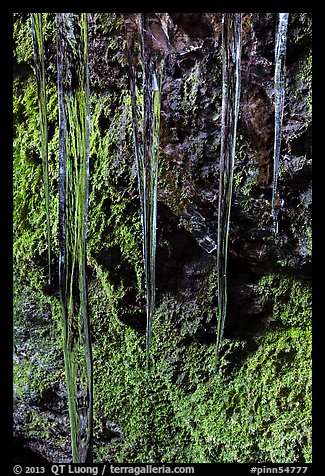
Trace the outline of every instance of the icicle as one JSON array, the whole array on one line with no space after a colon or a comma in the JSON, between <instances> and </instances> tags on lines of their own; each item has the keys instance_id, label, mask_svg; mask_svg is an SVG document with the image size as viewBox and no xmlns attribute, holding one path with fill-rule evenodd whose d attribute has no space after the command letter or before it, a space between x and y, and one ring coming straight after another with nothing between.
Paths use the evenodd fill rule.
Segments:
<instances>
[{"instance_id":1,"label":"icicle","mask_svg":"<svg viewBox=\"0 0 325 476\"><path fill-rule=\"evenodd\" d=\"M217 361L222 339L227 307L227 266L228 244L233 178L233 173L235 154L236 136L240 99L241 69L241 13L224 13L222 20L222 113L221 136L220 171L219 191L218 216L217 259L218 287L218 303L217 346L216 353Z\"/></svg>"},{"instance_id":2,"label":"icicle","mask_svg":"<svg viewBox=\"0 0 325 476\"><path fill-rule=\"evenodd\" d=\"M136 34L128 35L127 51L128 57L133 124L133 131L138 180L138 186L140 198L145 279L147 307L146 360L147 372L149 367L150 347L152 336L152 330L155 308L155 277L156 243L157 201L157 187L160 117L161 87L164 58L160 51L153 49L152 44L152 36L147 14L143 13L136 18L137 26Z\"/></svg>"},{"instance_id":3,"label":"icicle","mask_svg":"<svg viewBox=\"0 0 325 476\"><path fill-rule=\"evenodd\" d=\"M64 336L63 341L68 395L73 461L78 463L91 462L92 432L92 357L89 325L86 268L86 242L89 183L89 143L90 123L89 100L87 13L56 13L58 59L59 121L60 138L59 155L59 282Z\"/></svg>"},{"instance_id":4,"label":"icicle","mask_svg":"<svg viewBox=\"0 0 325 476\"><path fill-rule=\"evenodd\" d=\"M280 201L280 198L278 190L278 182L279 162L281 146L283 116L285 92L285 65L286 45L288 20L289 14L287 13L279 13L276 32L275 51L275 65L274 84L275 106L275 122L274 145L273 174L272 208L272 212L274 231L275 240L277 243L278 235L278 217Z\"/></svg>"},{"instance_id":5,"label":"icicle","mask_svg":"<svg viewBox=\"0 0 325 476\"><path fill-rule=\"evenodd\" d=\"M50 209L48 165L48 135L47 112L47 102L45 77L44 56L43 36L42 13L31 13L31 23L33 43L36 80L37 84L40 127L40 139L43 175L45 202L46 223L48 262L48 283L51 284L51 242L50 219Z\"/></svg>"}]
</instances>

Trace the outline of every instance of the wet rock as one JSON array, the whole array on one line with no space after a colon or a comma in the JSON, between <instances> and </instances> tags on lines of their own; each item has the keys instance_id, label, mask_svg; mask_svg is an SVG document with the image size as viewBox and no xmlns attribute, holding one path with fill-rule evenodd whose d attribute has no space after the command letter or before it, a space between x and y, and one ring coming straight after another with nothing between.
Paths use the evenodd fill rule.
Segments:
<instances>
[{"instance_id":1,"label":"wet rock","mask_svg":"<svg viewBox=\"0 0 325 476\"><path fill-rule=\"evenodd\" d=\"M289 17L284 121L279 180L281 204L279 215L280 241L276 244L273 237L271 209L273 165L274 103L273 93L275 13L245 13L243 20L242 86L230 230L228 275L229 295L225 337L247 339L263 332L270 303L257 294L258 280L267 273L278 272L309 280L311 276L311 158L310 69L311 19L308 14L292 13ZM178 317L177 306L190 309L187 319L178 325L190 341L213 342L215 334L216 289L212 288L216 265L217 215L218 204L221 106L221 13L156 13L152 17L157 33L157 48L163 49L167 55L162 95L158 196L157 263L156 289L158 307L167 293L172 295L176 309L174 319ZM23 439L24 446L53 462L67 462L71 460L63 359L57 324L53 322L49 305L40 309L39 301L27 296L20 308L20 315L15 327L15 365L30 379L15 390L15 436ZM126 37L122 14L89 14L89 60L91 91L100 100L110 97L110 107L102 111L99 122L100 140L107 141L114 159L110 162L104 180L112 185L119 199L129 200L116 222L110 220L114 203L108 198L101 203L103 214L97 216L99 230L105 229L105 236L112 236L128 214L134 214L138 209L130 116L125 113L122 120L116 116L128 105L128 73L125 49ZM137 276L130 256L121 245L104 243L97 246L90 258L107 273L111 292L117 289L120 294L114 303L119 321L143 334L145 327L145 299L139 297ZM96 436L98 444L108 445L113 439L121 437L121 430L110 421ZM30 73L29 66L15 64L15 76L24 82ZM95 174L98 164L107 157L94 155L89 168L91 177ZM210 285L209 302L201 302L200 298ZM125 171L125 158L134 179L132 183ZM92 284L98 278L89 266L89 280ZM53 46L48 38L48 53L53 60ZM105 308L99 313L105 330ZM37 384L53 374L43 386ZM99 207L99 203L93 200L91 207ZM237 354L240 362L244 354ZM170 44L164 43L167 36Z\"/></svg>"}]
</instances>

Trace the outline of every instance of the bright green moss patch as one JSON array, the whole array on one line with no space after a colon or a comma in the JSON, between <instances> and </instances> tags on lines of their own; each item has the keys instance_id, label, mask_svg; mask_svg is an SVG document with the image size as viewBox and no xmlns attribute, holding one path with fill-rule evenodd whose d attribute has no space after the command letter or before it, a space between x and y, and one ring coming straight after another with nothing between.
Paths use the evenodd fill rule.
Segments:
<instances>
[{"instance_id":1,"label":"bright green moss patch","mask_svg":"<svg viewBox=\"0 0 325 476\"><path fill-rule=\"evenodd\" d=\"M274 276L263 278L261 286L266 293L278 289L270 322L277 322L278 326L257 339L257 348L230 374L227 369L232 363L236 350L242 343L228 339L224 345L226 352L221 356L220 370L213 376L214 346L194 341L179 328L183 310L178 308L178 322L173 317L173 300L170 296L158 308L153 334L151 370L147 378L144 368L144 336L118 322L112 315L110 304L101 293L92 299L93 306L98 299L106 310L97 321L101 323L94 347L95 389L95 418L97 430L110 421L117 425L123 435L96 453L98 460L102 454L110 461L131 462L276 462L289 463L311 461L311 359L310 298L308 287L297 280ZM199 310L192 309L192 316Z\"/></svg>"},{"instance_id":2,"label":"bright green moss patch","mask_svg":"<svg viewBox=\"0 0 325 476\"><path fill-rule=\"evenodd\" d=\"M278 324L284 324L286 327L291 326L306 328L304 327L310 327L311 323L312 290L310 285L290 277L285 277L278 275L272 274L261 278L259 290L264 299L270 299L273 303L273 313L271 317L272 321Z\"/></svg>"},{"instance_id":3,"label":"bright green moss patch","mask_svg":"<svg viewBox=\"0 0 325 476\"><path fill-rule=\"evenodd\" d=\"M28 62L32 61L33 57L33 49L31 29L30 22L30 18L28 14L18 13L13 13L13 24L14 56L18 63L23 62Z\"/></svg>"},{"instance_id":4,"label":"bright green moss patch","mask_svg":"<svg viewBox=\"0 0 325 476\"><path fill-rule=\"evenodd\" d=\"M110 256L110 250L118 249L123 261L134 270L136 277L136 287L141 288L143 270L140 210L140 203L137 192L137 180L132 156L128 153L128 148L132 135L128 97L125 92L125 96L111 95L100 95L95 93L91 94L91 132L90 155L90 185L88 231L88 240L87 244L89 261L92 266L105 255Z\"/></svg>"},{"instance_id":5,"label":"bright green moss patch","mask_svg":"<svg viewBox=\"0 0 325 476\"><path fill-rule=\"evenodd\" d=\"M42 174L42 163L40 151L39 122L36 81L32 75L23 84L17 80L14 84L13 107L14 120L13 161L14 180L13 185L14 208L13 212L14 228L14 260L19 263L18 268L24 277L31 272L37 262L45 263L47 251L45 205L44 188ZM57 190L57 178L58 168L57 161L58 139L58 130L49 136L49 173L51 222L52 252L57 254L58 246L57 228L58 224L58 200L54 198ZM48 93L50 98L48 106L49 114L49 128L55 130L57 118L57 109L56 88L51 83L48 88ZM47 273L46 267L43 274Z\"/></svg>"}]
</instances>

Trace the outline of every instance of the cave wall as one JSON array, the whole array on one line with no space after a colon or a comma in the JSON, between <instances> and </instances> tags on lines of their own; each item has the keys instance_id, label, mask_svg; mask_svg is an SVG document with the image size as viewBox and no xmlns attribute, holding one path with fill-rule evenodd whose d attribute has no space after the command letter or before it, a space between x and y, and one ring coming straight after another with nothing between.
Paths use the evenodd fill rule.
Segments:
<instances>
[{"instance_id":1,"label":"cave wall","mask_svg":"<svg viewBox=\"0 0 325 476\"><path fill-rule=\"evenodd\" d=\"M228 312L219 369L213 374L216 328L216 250L221 110L221 13L173 13L154 16L168 31L170 42L162 93L158 196L156 314L153 332L152 369L148 378L145 374L145 298L143 277L140 211L132 137L132 127L123 15L118 13L89 14L89 56L91 105L90 184L87 264L94 367L94 461L131 462L311 462L311 18L307 13L291 13L289 18L286 69L286 94L279 188L283 201L279 216L280 242L274 244L271 211L274 116L273 92L275 13L243 14L242 87L231 218L228 273ZM53 281L51 286L46 285L47 253L41 158L39 152L38 109L29 18L27 14L14 14L14 346L14 435L26 446L54 462L70 462L69 426L63 360L58 283L58 116L54 14L45 14L45 52L48 99Z\"/></svg>"}]
</instances>

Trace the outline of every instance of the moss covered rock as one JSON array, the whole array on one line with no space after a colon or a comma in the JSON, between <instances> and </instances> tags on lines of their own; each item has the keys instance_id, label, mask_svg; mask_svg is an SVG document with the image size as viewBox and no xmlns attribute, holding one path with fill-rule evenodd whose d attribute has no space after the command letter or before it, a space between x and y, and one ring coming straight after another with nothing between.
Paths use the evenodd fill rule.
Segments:
<instances>
[{"instance_id":1,"label":"moss covered rock","mask_svg":"<svg viewBox=\"0 0 325 476\"><path fill-rule=\"evenodd\" d=\"M270 175L272 171L273 123L273 70L275 14L245 14L243 18L243 59L242 102L238 132L228 270L229 300L224 342L217 371L215 365L216 307L217 303L216 264L217 205L220 141L221 97L220 14L169 14L168 19L158 14L168 28L171 46L163 83L161 142L158 195L157 299L149 375L145 370L145 299L143 275L140 209L132 139L132 127L123 17L121 13L89 14L89 37L91 109L90 182L87 263L94 371L94 461L127 462L272 462L291 463L311 461L311 297L310 282L311 241L310 60L310 17L306 14L291 14L288 33L287 86L280 192L284 202L279 219L281 242L275 246L272 233ZM58 112L55 55L55 14L45 14L45 47L49 124L49 166L51 205L53 283L47 286L46 224L39 143L37 93L34 75L30 23L27 14L14 14L14 266L15 284L14 307L15 341L14 372L15 436L24 439L24 444L54 462L71 461L70 435L63 359L58 281Z\"/></svg>"}]
</instances>

